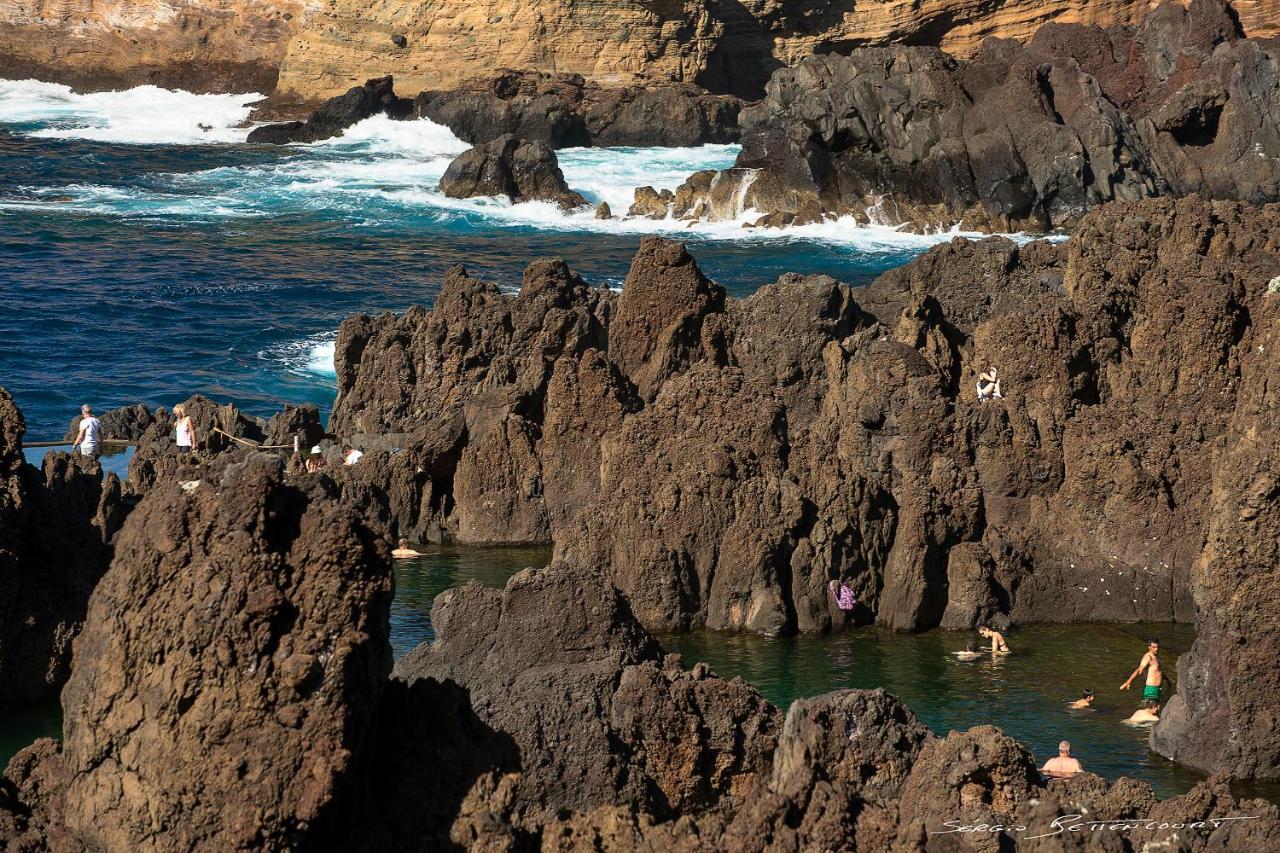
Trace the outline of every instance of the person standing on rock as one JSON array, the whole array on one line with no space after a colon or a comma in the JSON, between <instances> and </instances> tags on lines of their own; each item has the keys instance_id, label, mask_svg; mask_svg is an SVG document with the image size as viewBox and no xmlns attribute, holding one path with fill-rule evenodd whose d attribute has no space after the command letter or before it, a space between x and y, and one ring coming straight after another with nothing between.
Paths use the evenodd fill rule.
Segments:
<instances>
[{"instance_id":1,"label":"person standing on rock","mask_svg":"<svg viewBox=\"0 0 1280 853\"><path fill-rule=\"evenodd\" d=\"M81 409L81 419L78 432L73 447L78 449L83 456L93 458L98 457L101 440L101 422L93 413L91 406L84 404Z\"/></svg>"},{"instance_id":2,"label":"person standing on rock","mask_svg":"<svg viewBox=\"0 0 1280 853\"><path fill-rule=\"evenodd\" d=\"M996 367L992 367L987 372L980 374L977 384L978 401L985 401L989 399L1002 399L1002 394L1000 380L998 376Z\"/></svg>"},{"instance_id":3,"label":"person standing on rock","mask_svg":"<svg viewBox=\"0 0 1280 853\"><path fill-rule=\"evenodd\" d=\"M184 405L180 404L174 407L177 453L182 454L189 454L195 451L196 433L193 420L187 413Z\"/></svg>"},{"instance_id":4,"label":"person standing on rock","mask_svg":"<svg viewBox=\"0 0 1280 853\"><path fill-rule=\"evenodd\" d=\"M1128 689L1135 678L1145 669L1147 674L1143 694L1144 700L1153 700L1159 702L1163 679L1162 672L1158 658L1159 642L1157 638L1149 638L1148 643L1148 650L1143 656L1137 668L1121 686L1121 690Z\"/></svg>"},{"instance_id":5,"label":"person standing on rock","mask_svg":"<svg viewBox=\"0 0 1280 853\"><path fill-rule=\"evenodd\" d=\"M1070 755L1071 747L1069 742L1065 740L1059 743L1059 751L1057 756L1048 760L1041 770L1047 777L1066 779L1085 771L1079 760Z\"/></svg>"},{"instance_id":6,"label":"person standing on rock","mask_svg":"<svg viewBox=\"0 0 1280 853\"><path fill-rule=\"evenodd\" d=\"M989 637L991 640L991 650L993 654L1008 654L1010 650L1002 634L987 626L982 626L978 628L978 633L984 638Z\"/></svg>"}]
</instances>

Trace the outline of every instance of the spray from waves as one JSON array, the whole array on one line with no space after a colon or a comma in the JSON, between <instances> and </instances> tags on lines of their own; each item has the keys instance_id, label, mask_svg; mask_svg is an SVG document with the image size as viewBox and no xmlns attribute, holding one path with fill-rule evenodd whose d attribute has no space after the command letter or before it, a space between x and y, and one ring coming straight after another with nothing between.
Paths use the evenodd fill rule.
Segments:
<instances>
[{"instance_id":1,"label":"spray from waves","mask_svg":"<svg viewBox=\"0 0 1280 853\"><path fill-rule=\"evenodd\" d=\"M310 336L306 338L273 345L258 353L258 358L273 365L280 371L310 379L323 379L331 384L337 380L334 364L336 337L332 332Z\"/></svg>"},{"instance_id":2,"label":"spray from waves","mask_svg":"<svg viewBox=\"0 0 1280 853\"><path fill-rule=\"evenodd\" d=\"M566 213L551 204L535 202L516 204L493 198L449 199L437 185L452 158L469 147L446 127L427 120L397 121L377 115L356 124L334 139L280 148L279 159L184 173L151 175L147 185L122 187L86 185L29 188L0 202L0 208L33 207L80 213L195 220L303 215L335 218L356 229L516 228L551 232L626 235L661 234L714 241L837 244L871 252L927 247L960 232L918 236L884 225L859 225L851 218L783 229L745 228L758 215L735 199L736 217L719 223L624 218L638 185L673 190L694 171L732 167L740 147L726 144L683 148L577 148L557 153L568 184L593 203L608 202L615 218L599 221L590 207ZM78 136L119 141L242 141L247 131L233 126L243 121L255 96L200 96L145 87L124 92L77 95L62 86L24 81L0 84L0 121L22 122L23 131L39 135ZM203 122L215 129L200 131Z\"/></svg>"},{"instance_id":3,"label":"spray from waves","mask_svg":"<svg viewBox=\"0 0 1280 853\"><path fill-rule=\"evenodd\" d=\"M249 130L239 126L248 119L254 103L262 99L260 94L201 95L147 85L121 91L78 94L66 86L31 80L16 81L0 80L0 123L16 125L31 137L81 139L120 144L195 144L244 142Z\"/></svg>"}]
</instances>

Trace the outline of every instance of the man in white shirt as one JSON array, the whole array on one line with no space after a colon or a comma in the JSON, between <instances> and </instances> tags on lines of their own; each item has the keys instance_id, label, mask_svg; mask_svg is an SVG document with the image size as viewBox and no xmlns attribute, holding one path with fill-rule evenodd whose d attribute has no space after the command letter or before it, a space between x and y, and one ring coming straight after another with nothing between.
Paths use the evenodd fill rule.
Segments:
<instances>
[{"instance_id":1,"label":"man in white shirt","mask_svg":"<svg viewBox=\"0 0 1280 853\"><path fill-rule=\"evenodd\" d=\"M363 456L363 452L349 445L344 446L344 464L349 465L353 465L359 461Z\"/></svg>"},{"instance_id":2,"label":"man in white shirt","mask_svg":"<svg viewBox=\"0 0 1280 853\"><path fill-rule=\"evenodd\" d=\"M101 442L101 422L93 413L90 405L84 404L81 410L82 415L77 436L74 445L83 456L93 458L98 455Z\"/></svg>"}]
</instances>

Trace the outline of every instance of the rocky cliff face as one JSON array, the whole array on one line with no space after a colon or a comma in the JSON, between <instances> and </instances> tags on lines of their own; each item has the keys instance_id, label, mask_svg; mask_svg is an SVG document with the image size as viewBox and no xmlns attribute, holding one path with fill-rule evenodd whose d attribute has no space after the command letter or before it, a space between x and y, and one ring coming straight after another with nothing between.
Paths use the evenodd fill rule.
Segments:
<instances>
[{"instance_id":1,"label":"rocky cliff face","mask_svg":"<svg viewBox=\"0 0 1280 853\"><path fill-rule=\"evenodd\" d=\"M599 573L563 563L518 575L501 591L471 585L442 594L433 611L437 640L412 652L386 681L390 576L385 542L352 508L332 499L322 478L282 479L278 461L256 456L205 470L201 483L154 490L122 532L120 552L95 596L64 700L67 742L39 741L14 758L0 782L0 843L10 850L193 849L800 851L804 850L983 851L1006 849L1066 814L1139 824L1104 841L1114 851L1169 848L1190 851L1269 849L1280 835L1280 810L1262 801L1236 802L1221 776L1163 803L1142 783L1089 776L1043 785L1025 748L987 725L937 738L901 703L882 691L842 691L795 703L785 717L740 680L724 681L701 664L687 671L639 626L624 600ZM946 821L1028 828L970 834L945 833Z\"/></svg>"},{"instance_id":2,"label":"rocky cliff face","mask_svg":"<svg viewBox=\"0 0 1280 853\"><path fill-rule=\"evenodd\" d=\"M974 53L983 38L993 35L1025 41L1044 23L1112 24L1137 22L1149 5L1138 0L1106 0L1092 3L970 0L885 0L873 3L751 0L713 3L554 0L536 4L500 3L480 7L456 0L425 4L395 0L374 6L344 0L322 5L292 0L159 0L155 2L15 0L0 6L0 77L48 79L94 90L151 83L197 91L259 91L289 93L313 101L336 96L367 78L393 73L408 92L454 87L487 70L506 68L576 74L610 85L640 80L696 83L713 91L758 96L771 72L809 56L890 43L936 45L961 57ZM1233 4L1247 33L1259 36L1275 35L1279 18L1274 0L1238 0Z\"/></svg>"},{"instance_id":3,"label":"rocky cliff face","mask_svg":"<svg viewBox=\"0 0 1280 853\"><path fill-rule=\"evenodd\" d=\"M401 433L406 452L382 458L385 481L416 484L383 493L387 513L403 532L469 542L555 541L559 556L608 572L646 626L818 630L846 622L825 587L844 577L860 597L852 618L906 628L965 627L1003 613L1017 620L1191 618L1193 569L1215 514L1214 477L1234 417L1264 430L1269 420L1248 417L1240 368L1262 342L1254 322L1269 308L1268 283L1280 270L1271 248L1280 210L1189 199L1109 206L1085 217L1076 238L1064 244L953 241L857 292L830 279L788 277L742 301L727 298L679 245L653 239L643 242L620 296L589 287L559 263L533 264L517 297L453 271L434 310L344 322L335 351L340 390L331 427L340 434ZM974 388L979 372L998 367L1005 399L979 403Z\"/></svg>"},{"instance_id":4,"label":"rocky cliff face","mask_svg":"<svg viewBox=\"0 0 1280 853\"><path fill-rule=\"evenodd\" d=\"M0 600L5 604L0 610L0 709L54 697L68 676L73 641L84 619L90 593L107 568L112 552L111 543L128 510L128 501L121 495L121 484L114 474L104 480L98 463L64 453L49 454L41 470L26 463L21 450L25 421L8 393L0 387Z\"/></svg>"},{"instance_id":5,"label":"rocky cliff face","mask_svg":"<svg viewBox=\"0 0 1280 853\"><path fill-rule=\"evenodd\" d=\"M938 45L961 56L970 55L989 34L1026 40L1044 23L1131 23L1141 19L1149 4L1132 0L1109 0L1100 3L1032 2L994 3L981 0L931 0L921 3L892 0L871 3L835 2L695 2L641 3L622 0L588 3L566 0L537 4L502 4L480 7L454 0L426 5L398 0L375 7L342 0L311 15L288 46L279 86L312 97L328 97L373 74L394 73L406 91L455 87L483 69L506 68L580 74L600 83L619 84L642 79L696 83L713 91L757 97L772 71L814 54L841 53L857 47L893 43ZM1259 35L1273 34L1278 26L1274 1L1239 3L1245 28Z\"/></svg>"},{"instance_id":6,"label":"rocky cliff face","mask_svg":"<svg viewBox=\"0 0 1280 853\"><path fill-rule=\"evenodd\" d=\"M1189 7L1169 2L1152 11L1139 27L1045 26L1024 46L1011 41L989 40L965 62L932 48L898 46L811 57L773 75L763 101L741 112L743 149L732 171L696 174L675 194L674 215L694 219L733 219L749 208L762 213L758 225L778 225L843 215L924 229L946 228L958 222L976 230L1039 231L1072 226L1084 212L1107 201L1190 194L1260 202L1280 200L1280 53L1271 43L1243 38L1231 8L1219 0L1193 0Z\"/></svg>"},{"instance_id":7,"label":"rocky cliff face","mask_svg":"<svg viewBox=\"0 0 1280 853\"><path fill-rule=\"evenodd\" d=\"M198 92L273 92L288 41L300 23L307 4L301 0L100 0L13 0L0 4L0 77L16 79L32 78L64 83L86 90L123 88L147 83Z\"/></svg>"}]
</instances>

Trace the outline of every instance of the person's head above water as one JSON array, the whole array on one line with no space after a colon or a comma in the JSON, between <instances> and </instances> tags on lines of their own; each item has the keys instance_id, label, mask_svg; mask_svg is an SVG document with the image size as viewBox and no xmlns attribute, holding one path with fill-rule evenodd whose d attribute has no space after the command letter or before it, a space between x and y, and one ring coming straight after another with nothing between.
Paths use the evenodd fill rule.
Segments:
<instances>
[{"instance_id":1,"label":"person's head above water","mask_svg":"<svg viewBox=\"0 0 1280 853\"><path fill-rule=\"evenodd\" d=\"M1146 701L1145 707L1147 711L1151 713L1155 713L1159 706L1159 701L1154 699L1150 699Z\"/></svg>"},{"instance_id":2,"label":"person's head above water","mask_svg":"<svg viewBox=\"0 0 1280 853\"><path fill-rule=\"evenodd\" d=\"M398 539L398 548L403 549L407 549L409 545L408 539L403 538Z\"/></svg>"},{"instance_id":3,"label":"person's head above water","mask_svg":"<svg viewBox=\"0 0 1280 853\"><path fill-rule=\"evenodd\" d=\"M1058 748L1060 756L1066 757L1070 755L1071 747L1070 743L1064 739L1059 745Z\"/></svg>"},{"instance_id":4,"label":"person's head above water","mask_svg":"<svg viewBox=\"0 0 1280 853\"><path fill-rule=\"evenodd\" d=\"M967 645L966 651L971 652L975 652L979 651L979 645L976 641L970 640Z\"/></svg>"},{"instance_id":5,"label":"person's head above water","mask_svg":"<svg viewBox=\"0 0 1280 853\"><path fill-rule=\"evenodd\" d=\"M1082 691L1081 699L1088 701L1094 699L1094 693L1091 689L1086 689Z\"/></svg>"},{"instance_id":6,"label":"person's head above water","mask_svg":"<svg viewBox=\"0 0 1280 853\"><path fill-rule=\"evenodd\" d=\"M987 636L991 633L991 629L986 626L979 626L977 630L980 636Z\"/></svg>"}]
</instances>

